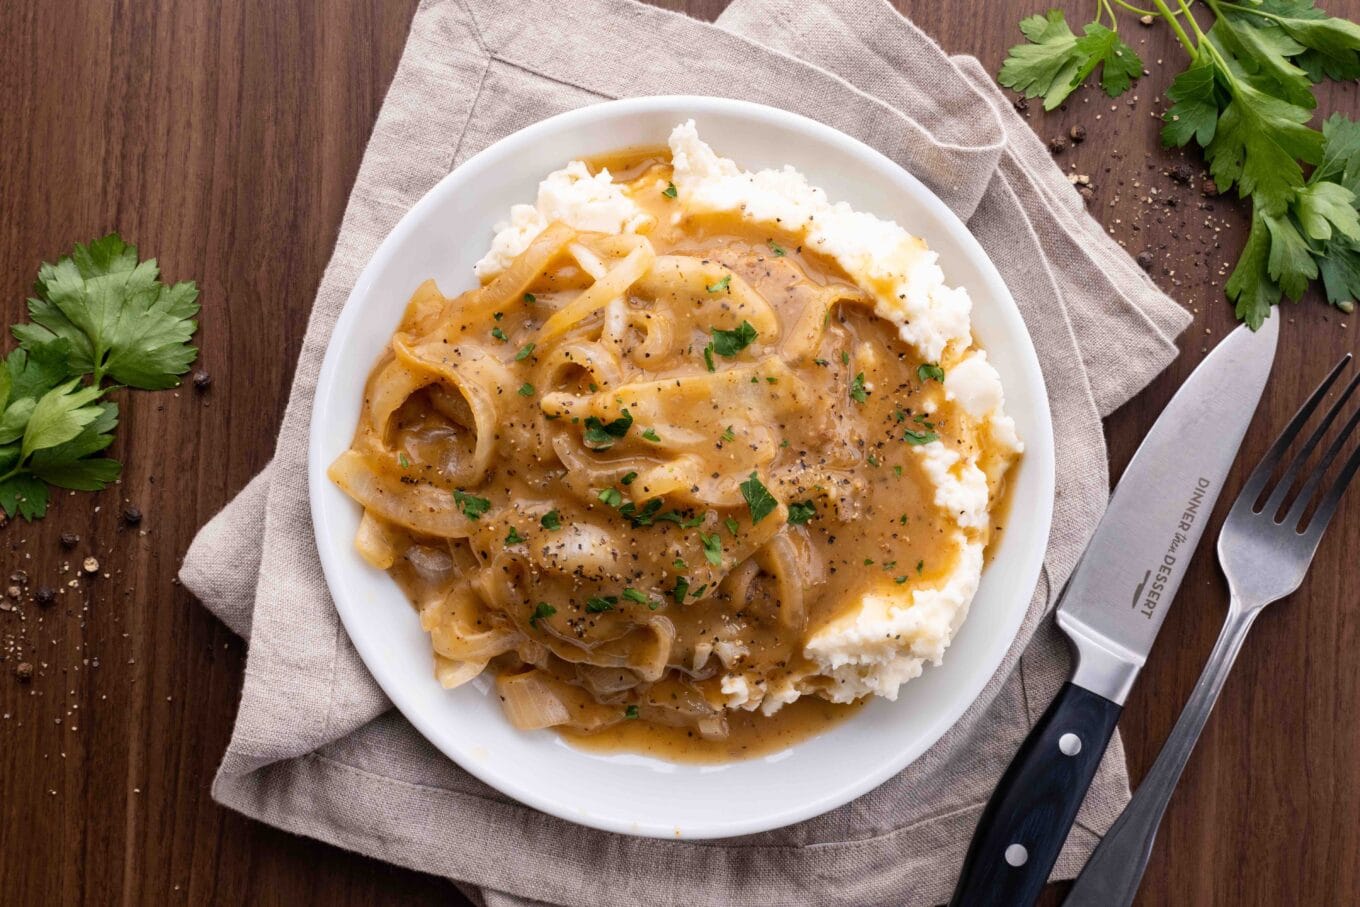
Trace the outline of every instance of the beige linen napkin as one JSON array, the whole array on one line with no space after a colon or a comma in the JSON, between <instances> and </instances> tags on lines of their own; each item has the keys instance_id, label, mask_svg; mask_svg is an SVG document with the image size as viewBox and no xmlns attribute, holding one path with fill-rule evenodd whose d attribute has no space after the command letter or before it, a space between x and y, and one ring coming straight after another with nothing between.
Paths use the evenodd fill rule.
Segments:
<instances>
[{"instance_id":1,"label":"beige linen napkin","mask_svg":"<svg viewBox=\"0 0 1360 907\"><path fill-rule=\"evenodd\" d=\"M239 716L212 792L222 804L273 825L457 881L484 904L661 905L932 904L947 898L982 805L1013 753L1068 671L1068 657L1047 615L1105 505L1109 481L1100 419L1145 385L1176 353L1172 339L1189 321L1088 215L1076 193L976 59L951 57L881 0L736 0L714 27L626 0L428 0L422 3L354 186L334 253L315 301L273 462L197 536L183 564L182 580L214 613L251 642ZM923 180L967 223L1003 273L1033 336L1049 388L1057 446L1058 497L1044 573L1011 653L972 708L927 754L882 787L829 814L775 832L716 842L643 840L580 828L522 806L475 780L437 752L389 704L363 666L333 610L315 550L307 497L307 430L317 373L333 325L363 266L403 213L447 172L490 143L541 118L603 99L661 93L715 94L773 104L821 120L877 148ZM1056 868L1056 877L1071 877L1128 798L1122 746L1115 738ZM482 242L490 237L449 237L449 242Z\"/></svg>"}]
</instances>

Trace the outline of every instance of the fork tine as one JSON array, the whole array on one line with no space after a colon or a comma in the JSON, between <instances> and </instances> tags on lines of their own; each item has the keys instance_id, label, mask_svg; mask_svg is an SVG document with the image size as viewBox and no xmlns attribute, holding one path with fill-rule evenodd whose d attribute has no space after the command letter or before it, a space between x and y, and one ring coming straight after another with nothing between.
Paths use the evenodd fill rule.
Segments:
<instances>
[{"instance_id":1,"label":"fork tine","mask_svg":"<svg viewBox=\"0 0 1360 907\"><path fill-rule=\"evenodd\" d=\"M1347 386L1302 447L1292 460L1264 506L1263 511L1272 516L1277 514L1288 492L1311 453L1318 445L1360 383L1359 374ZM1340 442L1354 425L1347 425L1337 443L1333 445L1322 462L1308 479L1314 485L1306 486L1308 491L1301 491L1290 511L1290 517L1297 520L1295 513L1299 501L1307 502L1321 472L1325 470L1338 451Z\"/></svg>"},{"instance_id":2,"label":"fork tine","mask_svg":"<svg viewBox=\"0 0 1360 907\"><path fill-rule=\"evenodd\" d=\"M1360 410L1357 410L1348 420L1338 435L1329 446L1324 456L1311 472L1287 514L1280 522L1288 523L1297 527L1320 482L1360 421ZM1344 402L1344 396L1328 415L1328 423Z\"/></svg>"},{"instance_id":3,"label":"fork tine","mask_svg":"<svg viewBox=\"0 0 1360 907\"><path fill-rule=\"evenodd\" d=\"M1298 411L1252 473L1237 500L1234 510L1240 506L1256 512L1255 504L1283 455L1335 380L1351 359L1351 354L1347 353Z\"/></svg>"},{"instance_id":4,"label":"fork tine","mask_svg":"<svg viewBox=\"0 0 1360 907\"><path fill-rule=\"evenodd\" d=\"M1360 468L1360 446L1352 452L1343 469L1331 486L1313 516L1303 536L1316 546L1336 510L1340 500L1356 473ZM1357 421L1357 417L1352 417L1352 426Z\"/></svg>"}]
</instances>

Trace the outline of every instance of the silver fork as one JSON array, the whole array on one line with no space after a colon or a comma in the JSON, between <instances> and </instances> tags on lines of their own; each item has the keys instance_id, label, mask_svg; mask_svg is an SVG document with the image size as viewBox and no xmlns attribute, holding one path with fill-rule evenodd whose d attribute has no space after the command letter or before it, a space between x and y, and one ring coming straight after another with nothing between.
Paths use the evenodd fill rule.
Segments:
<instances>
[{"instance_id":1,"label":"silver fork","mask_svg":"<svg viewBox=\"0 0 1360 907\"><path fill-rule=\"evenodd\" d=\"M1360 409L1349 418L1303 483L1286 513L1279 512L1305 464L1360 383L1360 375L1352 380L1292 460L1262 506L1257 506L1275 471L1330 388L1352 359L1348 353L1302 406L1251 475L1224 523L1217 545L1220 563L1229 583L1231 598L1226 622L1192 694L1157 759L1126 808L1097 847L1064 903L1064 907L1117 907L1133 903L1164 811L1252 624L1263 608L1298 589L1340 500L1360 465L1360 447L1351 453L1334 481L1319 495L1322 479L1360 423ZM1303 518L1314 501L1318 505L1306 525Z\"/></svg>"}]
</instances>

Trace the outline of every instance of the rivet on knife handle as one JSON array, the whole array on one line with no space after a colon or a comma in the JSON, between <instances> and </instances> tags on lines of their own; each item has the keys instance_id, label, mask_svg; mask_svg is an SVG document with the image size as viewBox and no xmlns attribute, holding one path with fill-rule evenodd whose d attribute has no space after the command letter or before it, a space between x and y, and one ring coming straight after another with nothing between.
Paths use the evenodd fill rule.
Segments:
<instances>
[{"instance_id":1,"label":"rivet on knife handle","mask_svg":"<svg viewBox=\"0 0 1360 907\"><path fill-rule=\"evenodd\" d=\"M1033 904L1038 898L1063 845L1121 713L1121 705L1067 682L1014 757L978 821L950 907L997 907Z\"/></svg>"}]
</instances>

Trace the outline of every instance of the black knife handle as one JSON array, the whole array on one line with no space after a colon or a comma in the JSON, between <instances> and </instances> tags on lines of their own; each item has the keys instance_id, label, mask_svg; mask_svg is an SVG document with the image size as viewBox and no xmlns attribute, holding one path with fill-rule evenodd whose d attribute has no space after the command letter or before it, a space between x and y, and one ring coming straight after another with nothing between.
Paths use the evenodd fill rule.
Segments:
<instances>
[{"instance_id":1,"label":"black knife handle","mask_svg":"<svg viewBox=\"0 0 1360 907\"><path fill-rule=\"evenodd\" d=\"M1122 711L1121 706L1068 681L1020 747L984 809L966 855L950 907L1026 907L1036 902L1064 843Z\"/></svg>"}]
</instances>

